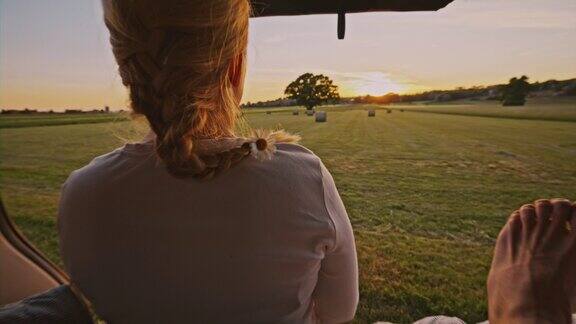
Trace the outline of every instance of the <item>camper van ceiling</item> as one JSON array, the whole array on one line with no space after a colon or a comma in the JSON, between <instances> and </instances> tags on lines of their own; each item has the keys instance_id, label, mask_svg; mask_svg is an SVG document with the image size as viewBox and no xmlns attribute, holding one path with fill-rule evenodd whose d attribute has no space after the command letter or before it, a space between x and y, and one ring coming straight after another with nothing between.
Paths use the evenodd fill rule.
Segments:
<instances>
[{"instance_id":1,"label":"camper van ceiling","mask_svg":"<svg viewBox=\"0 0 576 324\"><path fill-rule=\"evenodd\" d=\"M345 13L352 13L390 11L435 11L443 8L454 0L346 0L315 0L251 0L253 8L253 17L283 16L298 15L325 14L338 14L338 25L337 30L339 39L343 39L345 30Z\"/></svg>"}]
</instances>

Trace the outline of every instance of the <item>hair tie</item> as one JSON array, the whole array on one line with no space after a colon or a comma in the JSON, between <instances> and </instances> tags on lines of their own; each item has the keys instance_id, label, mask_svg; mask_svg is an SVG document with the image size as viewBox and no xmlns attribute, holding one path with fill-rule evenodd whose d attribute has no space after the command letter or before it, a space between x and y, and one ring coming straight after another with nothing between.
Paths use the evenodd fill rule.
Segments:
<instances>
[{"instance_id":1,"label":"hair tie","mask_svg":"<svg viewBox=\"0 0 576 324\"><path fill-rule=\"evenodd\" d=\"M241 145L241 149L248 151L250 155L260 161L271 160L276 150L276 144L285 143L296 143L299 141L300 137L296 135L292 135L280 130L272 131L270 130L254 129L251 138L247 138L249 139Z\"/></svg>"}]
</instances>

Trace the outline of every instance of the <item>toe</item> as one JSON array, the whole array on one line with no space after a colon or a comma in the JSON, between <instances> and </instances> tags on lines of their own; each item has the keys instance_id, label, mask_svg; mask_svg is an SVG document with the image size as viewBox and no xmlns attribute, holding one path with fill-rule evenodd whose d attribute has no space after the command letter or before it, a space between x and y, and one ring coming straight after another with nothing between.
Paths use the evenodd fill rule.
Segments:
<instances>
[{"instance_id":1,"label":"toe","mask_svg":"<svg viewBox=\"0 0 576 324\"><path fill-rule=\"evenodd\" d=\"M520 211L516 211L511 214L508 223L509 231L508 244L508 248L512 258L515 258L518 254L518 250L524 229L521 213Z\"/></svg>"},{"instance_id":2,"label":"toe","mask_svg":"<svg viewBox=\"0 0 576 324\"><path fill-rule=\"evenodd\" d=\"M553 206L550 200L546 199L541 199L534 202L536 214L537 224L536 226L540 229L540 232L546 231L550 224L550 220L553 210Z\"/></svg>"},{"instance_id":3,"label":"toe","mask_svg":"<svg viewBox=\"0 0 576 324\"><path fill-rule=\"evenodd\" d=\"M552 226L560 226L565 228L566 223L570 218L572 211L572 204L569 200L565 199L552 199L551 202L553 209L551 217Z\"/></svg>"},{"instance_id":4,"label":"toe","mask_svg":"<svg viewBox=\"0 0 576 324\"><path fill-rule=\"evenodd\" d=\"M521 235L522 229L522 223L519 211L515 211L510 216L507 222L500 232L495 245L493 263L509 262L513 262L517 254L518 241Z\"/></svg>"},{"instance_id":5,"label":"toe","mask_svg":"<svg viewBox=\"0 0 576 324\"><path fill-rule=\"evenodd\" d=\"M560 239L565 238L568 232L567 223L569 221L572 211L572 204L569 200L563 199L552 199L551 201L552 209L549 234L551 239Z\"/></svg>"},{"instance_id":6,"label":"toe","mask_svg":"<svg viewBox=\"0 0 576 324\"><path fill-rule=\"evenodd\" d=\"M519 238L522 232L524 226L522 221L521 214L519 211L515 211L510 215L507 226L507 230L509 233L509 239L514 242L518 241Z\"/></svg>"},{"instance_id":7,"label":"toe","mask_svg":"<svg viewBox=\"0 0 576 324\"><path fill-rule=\"evenodd\" d=\"M522 224L523 233L528 236L533 230L537 223L537 219L535 206L531 204L525 204L520 208L519 213Z\"/></svg>"},{"instance_id":8,"label":"toe","mask_svg":"<svg viewBox=\"0 0 576 324\"><path fill-rule=\"evenodd\" d=\"M519 210L515 210L510 216L508 220L508 223L511 228L515 230L519 230L522 226L522 222L521 215Z\"/></svg>"}]
</instances>

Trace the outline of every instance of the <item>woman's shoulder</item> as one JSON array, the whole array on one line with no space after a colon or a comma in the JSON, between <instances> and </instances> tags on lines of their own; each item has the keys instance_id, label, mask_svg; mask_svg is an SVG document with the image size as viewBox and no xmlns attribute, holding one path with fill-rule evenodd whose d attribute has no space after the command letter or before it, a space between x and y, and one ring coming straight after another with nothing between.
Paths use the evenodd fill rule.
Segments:
<instances>
[{"instance_id":1,"label":"woman's shoulder","mask_svg":"<svg viewBox=\"0 0 576 324\"><path fill-rule=\"evenodd\" d=\"M292 166L300 168L303 171L320 171L321 161L319 157L311 150L299 144L289 143L281 143L276 145L276 152L273 161L276 162L275 168Z\"/></svg>"},{"instance_id":2,"label":"woman's shoulder","mask_svg":"<svg viewBox=\"0 0 576 324\"><path fill-rule=\"evenodd\" d=\"M250 162L240 166L236 173L252 177L257 182L267 183L267 186L273 187L277 186L282 187L298 187L307 186L311 188L318 188L322 186L322 180L324 176L324 166L320 158L311 150L299 144L287 143L276 144L276 149L272 159L265 161L259 161L249 158Z\"/></svg>"},{"instance_id":3,"label":"woman's shoulder","mask_svg":"<svg viewBox=\"0 0 576 324\"><path fill-rule=\"evenodd\" d=\"M277 152L287 153L299 158L308 159L319 159L317 155L313 151L302 145L294 143L276 143Z\"/></svg>"},{"instance_id":4,"label":"woman's shoulder","mask_svg":"<svg viewBox=\"0 0 576 324\"><path fill-rule=\"evenodd\" d=\"M63 187L72 187L79 188L88 186L94 188L101 179L109 179L109 177L114 165L118 165L119 160L123 158L122 153L122 148L119 148L112 151L93 158L89 163L82 167L71 172L66 181L64 182Z\"/></svg>"}]
</instances>

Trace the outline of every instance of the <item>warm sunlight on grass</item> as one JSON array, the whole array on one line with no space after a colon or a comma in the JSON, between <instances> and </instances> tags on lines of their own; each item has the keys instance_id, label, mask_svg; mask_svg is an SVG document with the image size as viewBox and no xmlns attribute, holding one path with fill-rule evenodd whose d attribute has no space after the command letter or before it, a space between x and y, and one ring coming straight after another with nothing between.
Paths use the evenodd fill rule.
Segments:
<instances>
[{"instance_id":1,"label":"warm sunlight on grass","mask_svg":"<svg viewBox=\"0 0 576 324\"><path fill-rule=\"evenodd\" d=\"M333 175L354 227L360 267L361 298L356 323L371 323L380 320L404 323L432 314L458 316L473 324L486 318L485 282L495 238L510 212L522 204L540 197L565 197L573 199L576 191L576 129L574 104L555 101L530 101L525 108L513 110L487 103L470 103L466 105L336 106L318 108L328 112L328 122L319 124L302 113L293 117L294 107L246 110L246 119L255 127L275 128L279 125L303 136L303 144L320 156ZM69 173L89 162L93 158L145 133L144 124L120 121L110 123L70 124L68 118L85 118L81 115L75 116L57 115L52 118L65 119L60 126L57 120L35 120L34 126L43 121L48 127L1 128L1 124L16 121L0 116L0 192L10 214L26 235L53 261L60 262L55 218L60 188ZM376 117L368 118L366 108L376 108ZM487 117L473 116L483 112Z\"/></svg>"}]
</instances>

